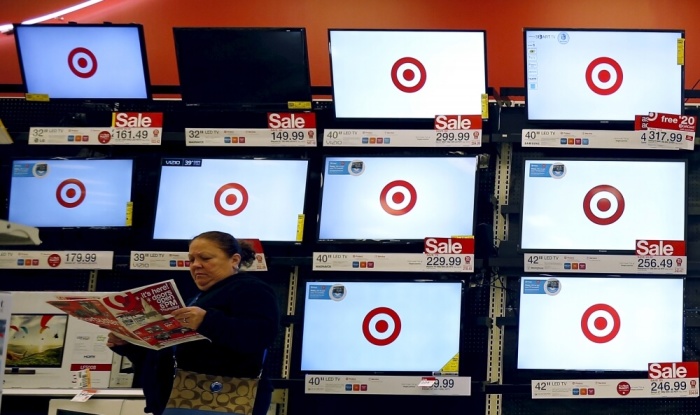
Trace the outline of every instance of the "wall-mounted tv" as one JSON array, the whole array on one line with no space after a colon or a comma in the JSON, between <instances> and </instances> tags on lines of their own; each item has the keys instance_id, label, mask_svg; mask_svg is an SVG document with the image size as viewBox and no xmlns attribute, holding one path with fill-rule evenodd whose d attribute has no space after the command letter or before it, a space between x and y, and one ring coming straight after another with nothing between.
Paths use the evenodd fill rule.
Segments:
<instances>
[{"instance_id":1,"label":"wall-mounted tv","mask_svg":"<svg viewBox=\"0 0 700 415\"><path fill-rule=\"evenodd\" d=\"M482 115L482 94L486 93L487 84L486 57L486 33L482 30L388 30L366 29L329 29L329 40L333 95L336 119L431 119L438 115Z\"/></svg>"},{"instance_id":2,"label":"wall-mounted tv","mask_svg":"<svg viewBox=\"0 0 700 415\"><path fill-rule=\"evenodd\" d=\"M319 241L411 241L422 240L427 237L448 237L456 235L472 235L474 229L477 164L477 157L381 157L347 156L347 157L325 157L318 236Z\"/></svg>"},{"instance_id":3,"label":"wall-mounted tv","mask_svg":"<svg viewBox=\"0 0 700 415\"><path fill-rule=\"evenodd\" d=\"M143 29L139 24L70 24L49 24L15 25L14 31L24 85L27 93L48 94L51 99L75 99L98 100L131 99L150 99L150 84Z\"/></svg>"},{"instance_id":4,"label":"wall-mounted tv","mask_svg":"<svg viewBox=\"0 0 700 415\"><path fill-rule=\"evenodd\" d=\"M161 162L160 182L157 200L153 238L167 240L188 240L205 231L216 230L229 232L237 237L276 242L300 242L299 215L303 214L307 179L308 159L218 159L164 158Z\"/></svg>"},{"instance_id":5,"label":"wall-mounted tv","mask_svg":"<svg viewBox=\"0 0 700 415\"><path fill-rule=\"evenodd\" d=\"M6 355L6 370L10 373L22 373L20 369L25 368L61 368L64 352L68 318L67 314L12 314L9 322L10 326Z\"/></svg>"},{"instance_id":6,"label":"wall-mounted tv","mask_svg":"<svg viewBox=\"0 0 700 415\"><path fill-rule=\"evenodd\" d=\"M683 278L613 277L566 277L534 276L521 278L518 335L518 369L597 371L646 371L650 362L683 362Z\"/></svg>"},{"instance_id":7,"label":"wall-mounted tv","mask_svg":"<svg viewBox=\"0 0 700 415\"><path fill-rule=\"evenodd\" d=\"M525 28L524 39L526 106L528 120L542 122L583 122L590 123L627 122L631 125L636 115L646 115L650 112L681 114L683 105L684 69L680 43L685 35L683 30L572 29L562 28Z\"/></svg>"},{"instance_id":8,"label":"wall-mounted tv","mask_svg":"<svg viewBox=\"0 0 700 415\"><path fill-rule=\"evenodd\" d=\"M307 372L402 373L458 373L463 282L430 281L412 282L308 281L305 288L301 364L301 370Z\"/></svg>"},{"instance_id":9,"label":"wall-mounted tv","mask_svg":"<svg viewBox=\"0 0 700 415\"><path fill-rule=\"evenodd\" d=\"M120 159L50 159L48 160L14 160L12 166L9 207L9 221L37 227L127 227L127 207L131 199L132 177L132 160Z\"/></svg>"},{"instance_id":10,"label":"wall-mounted tv","mask_svg":"<svg viewBox=\"0 0 700 415\"><path fill-rule=\"evenodd\" d=\"M520 250L527 252L604 252L634 254L636 240L685 240L686 230L686 160L605 160L583 159L527 159L524 164L524 177ZM651 212L664 212L655 215L650 219Z\"/></svg>"},{"instance_id":11,"label":"wall-mounted tv","mask_svg":"<svg viewBox=\"0 0 700 415\"><path fill-rule=\"evenodd\" d=\"M175 27L173 31L182 99L187 105L227 105L245 108L268 110L287 109L289 102L300 101L311 102L310 76L305 28Z\"/></svg>"}]
</instances>

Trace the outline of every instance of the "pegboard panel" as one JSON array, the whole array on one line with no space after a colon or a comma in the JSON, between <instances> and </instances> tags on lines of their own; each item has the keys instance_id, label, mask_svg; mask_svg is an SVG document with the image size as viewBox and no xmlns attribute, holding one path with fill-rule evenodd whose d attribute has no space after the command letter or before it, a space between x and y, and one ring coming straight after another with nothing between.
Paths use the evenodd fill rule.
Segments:
<instances>
[{"instance_id":1,"label":"pegboard panel","mask_svg":"<svg viewBox=\"0 0 700 415\"><path fill-rule=\"evenodd\" d=\"M0 272L0 291L89 291L90 271L84 270L40 270L18 269L2 269Z\"/></svg>"}]
</instances>

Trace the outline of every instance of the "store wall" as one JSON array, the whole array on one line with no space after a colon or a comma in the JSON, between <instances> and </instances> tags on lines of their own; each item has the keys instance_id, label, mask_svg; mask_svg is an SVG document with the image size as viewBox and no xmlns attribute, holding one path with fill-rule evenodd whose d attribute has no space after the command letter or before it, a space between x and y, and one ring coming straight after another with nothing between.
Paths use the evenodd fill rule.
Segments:
<instances>
[{"instance_id":1,"label":"store wall","mask_svg":"<svg viewBox=\"0 0 700 415\"><path fill-rule=\"evenodd\" d=\"M307 28L312 80L313 86L326 86L331 84L327 46L327 28L420 28L485 29L487 33L489 86L523 86L522 27L650 28L686 29L686 87L691 88L700 77L700 27L695 23L700 11L700 3L695 0L529 0L525 1L505 0L472 1L464 0L258 0L252 1L230 0L105 0L95 6L66 16L65 21L92 22L112 21L116 23L135 22L144 24L152 83L156 85L178 85L172 30L173 26L290 26ZM8 0L0 0L0 24L20 21L63 8L80 0L43 0L39 2ZM0 84L19 84L21 80L13 36L0 35Z\"/></svg>"}]
</instances>

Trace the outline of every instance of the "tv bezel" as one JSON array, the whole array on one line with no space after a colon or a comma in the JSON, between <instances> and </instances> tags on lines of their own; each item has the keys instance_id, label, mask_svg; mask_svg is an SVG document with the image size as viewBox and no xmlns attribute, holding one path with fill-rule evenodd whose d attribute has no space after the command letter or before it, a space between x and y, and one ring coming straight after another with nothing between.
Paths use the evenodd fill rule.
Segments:
<instances>
[{"instance_id":1,"label":"tv bezel","mask_svg":"<svg viewBox=\"0 0 700 415\"><path fill-rule=\"evenodd\" d=\"M21 28L33 28L48 27L60 30L64 28L135 28L138 34L144 78L146 96L142 98L134 97L114 97L96 98L92 97L74 98L55 97L49 96L51 100L70 102L104 102L108 103L119 102L144 102L152 99L152 86L150 76L145 38L143 25L134 23L126 23L122 24L110 23L71 23L67 24L58 24L42 23L27 25L29 24L13 24L13 30L20 68L23 92L26 94L37 93L45 93L45 91L30 92L26 81L25 66L22 57L22 53L17 29L24 30Z\"/></svg>"},{"instance_id":2,"label":"tv bezel","mask_svg":"<svg viewBox=\"0 0 700 415\"><path fill-rule=\"evenodd\" d=\"M182 102L187 106L198 107L221 107L234 108L242 110L249 109L263 111L270 111L289 110L289 102L306 101L311 102L312 98L310 69L308 45L307 41L306 28L302 27L177 27L173 27L173 36L176 58L176 62ZM303 100L287 101L286 103L278 102L267 102L261 103L236 101L237 94L233 93L229 94L231 100L223 102L207 100L188 100L183 84L182 73L182 60L188 58L181 55L182 51L177 39L178 37L177 33L194 32L194 31L205 32L229 32L240 31L251 32L255 31L260 32L297 32L301 34L303 51L303 59L305 63L305 69L304 73L306 84L306 95L307 99ZM286 108L282 108L282 104L286 104ZM202 89L200 88L189 88L192 89Z\"/></svg>"},{"instance_id":3,"label":"tv bezel","mask_svg":"<svg viewBox=\"0 0 700 415\"><path fill-rule=\"evenodd\" d=\"M549 156L543 157L536 157L527 157L523 159L522 176L520 183L522 191L520 203L521 209L520 219L519 238L517 242L517 248L520 253L541 253L564 254L594 254L599 255L603 254L616 255L636 255L636 249L626 250L592 249L526 248L522 248L523 233L525 221L525 182L527 179L527 162L535 161L558 162L574 161L595 162L617 162L621 163L634 162L650 162L654 163L675 162L683 163L685 167L685 195L683 208L684 210L684 241L687 241L688 231L688 188L689 184L688 167L689 162L687 158L679 158L675 159L669 158L656 159L632 158L627 159L615 158L570 157L565 157L557 158Z\"/></svg>"},{"instance_id":4,"label":"tv bezel","mask_svg":"<svg viewBox=\"0 0 700 415\"><path fill-rule=\"evenodd\" d=\"M683 287L683 300L685 304L686 277L682 275L667 276L661 275L648 275L634 274L621 277L616 275L590 274L583 275L579 274L563 275L558 274L552 275L523 275L518 280L517 305L517 340L514 348L515 352L513 359L515 365L511 374L520 380L525 379L529 380L536 379L572 379L572 377L579 379L590 379L647 378L647 370L619 370L597 369L559 369L537 368L519 368L520 331L521 303L523 278L539 278L544 279L553 278L582 279L608 279L612 278L623 279L681 280ZM681 344L681 353L685 359L686 355L684 346L686 337L684 316L682 314L683 324Z\"/></svg>"},{"instance_id":5,"label":"tv bezel","mask_svg":"<svg viewBox=\"0 0 700 415\"><path fill-rule=\"evenodd\" d=\"M23 158L17 157L10 160L9 167L9 177L7 189L7 207L5 211L9 219L10 207L10 203L12 192L12 176L14 169L14 164L35 161L57 162L66 161L74 162L96 161L127 161L131 162L131 180L129 181L130 197L130 202L134 203L134 192L136 180L136 160L132 157L123 157L113 158L109 157L99 158L76 158L54 157L31 157ZM47 230L75 229L88 230L111 230L132 229L132 225L126 225L127 207L125 204L124 209L125 224L120 226L112 225L79 226L67 225L45 226L36 226L40 229Z\"/></svg>"},{"instance_id":6,"label":"tv bezel","mask_svg":"<svg viewBox=\"0 0 700 415\"><path fill-rule=\"evenodd\" d=\"M306 161L307 165L306 175L304 185L304 204L302 213L306 216L306 212L308 208L308 195L311 188L312 164L312 160L308 157L303 156L295 157L285 155L275 156L262 156L216 157L208 155L202 156L198 155L192 156L173 155L173 156L162 155L159 157L158 172L158 178L156 186L155 198L153 202L152 218L149 236L153 244L171 247L181 247L183 242L188 242L192 238L172 239L155 238L155 231L156 220L158 213L158 202L162 189L161 185L162 179L162 172L164 165L164 160L171 159L186 159L228 161L254 161L259 160L282 161ZM265 248L272 247L289 247L302 245L306 241L288 241L268 240L260 239L261 242ZM245 239L259 239L243 235L238 235L235 230L232 233L234 237L241 237ZM304 220L303 236L307 235L308 220ZM227 231L221 229L216 230Z\"/></svg>"},{"instance_id":7,"label":"tv bezel","mask_svg":"<svg viewBox=\"0 0 700 415\"><path fill-rule=\"evenodd\" d=\"M323 207L323 197L325 186L325 179L327 162L328 158L369 159L390 158L410 160L415 159L440 158L475 158L474 185L473 203L472 232L472 237L476 231L476 225L478 213L479 175L479 155L465 154L458 155L450 154L395 155L390 154L382 155L375 154L369 155L363 155L358 152L349 154L325 154L321 159L322 164L320 174L322 178L318 196L318 211L316 226L315 242L318 244L328 244L335 245L350 244L355 245L366 244L375 246L379 244L386 245L395 245L399 246L403 245L420 246L421 252L425 238L432 237L449 237L455 235L426 235L422 238L414 239L397 239L393 238L379 239L320 239L321 227L321 222Z\"/></svg>"},{"instance_id":8,"label":"tv bezel","mask_svg":"<svg viewBox=\"0 0 700 415\"><path fill-rule=\"evenodd\" d=\"M307 293L307 288L309 284L356 283L366 283L370 284L381 283L440 284L453 283L460 284L461 288L460 301L460 316L458 350L459 354L458 375L464 375L466 362L464 358L465 341L464 337L466 316L468 311L467 296L468 287L466 281L461 279L388 279L384 278L374 279L359 279L347 278L316 278L303 280L298 299L298 310L301 310L300 331L294 369L300 374L335 374L360 376L365 375L414 376L423 376L442 375L438 369L434 371L390 371L384 370L368 371L358 370L352 371L344 370L301 370L301 362L304 339L304 323L306 311ZM455 374L451 372L444 375L454 376Z\"/></svg>"},{"instance_id":9,"label":"tv bezel","mask_svg":"<svg viewBox=\"0 0 700 415\"><path fill-rule=\"evenodd\" d=\"M334 104L336 99L333 65L332 47L331 36L332 32L393 32L406 33L410 32L419 33L428 33L432 32L443 33L480 33L483 37L483 46L484 54L483 58L484 78L484 85L483 94L488 94L488 68L487 31L484 29L372 29L350 28L329 28L327 31L332 95ZM347 117L339 117L334 105L333 112L333 117L337 122L349 124L376 126L379 127L395 125L401 125L406 127L426 126L430 124L431 129L436 115L466 115L464 114L436 114L432 117L426 118L415 118L411 117L401 118ZM481 117L484 122L489 121L488 115L486 118Z\"/></svg>"},{"instance_id":10,"label":"tv bezel","mask_svg":"<svg viewBox=\"0 0 700 415\"><path fill-rule=\"evenodd\" d=\"M600 28L546 27L525 27L523 30L523 42L522 46L524 63L523 76L525 88L525 114L527 122L540 127L549 125L553 127L568 128L578 128L582 129L589 128L619 130L632 129L636 120L600 120L578 119L535 119L530 117L529 94L527 68L527 41L528 31L550 31L556 34L563 31L570 32L586 32L617 33L621 32L642 33L681 33L681 38L685 39L685 29L636 29L614 28ZM685 63L681 67L680 103L679 104L680 114L683 114L684 104L685 72ZM639 115L648 115L646 114L636 114Z\"/></svg>"}]
</instances>

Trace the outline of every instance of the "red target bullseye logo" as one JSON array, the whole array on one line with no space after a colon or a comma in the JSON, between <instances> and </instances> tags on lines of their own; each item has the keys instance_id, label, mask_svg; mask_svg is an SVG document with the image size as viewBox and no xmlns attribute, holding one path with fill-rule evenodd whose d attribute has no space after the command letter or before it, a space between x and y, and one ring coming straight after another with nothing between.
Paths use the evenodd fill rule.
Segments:
<instances>
[{"instance_id":1,"label":"red target bullseye logo","mask_svg":"<svg viewBox=\"0 0 700 415\"><path fill-rule=\"evenodd\" d=\"M386 307L379 307L370 311L363 320L362 329L364 337L371 343L377 346L385 346L395 341L399 336L401 329L401 321L399 316L393 309Z\"/></svg>"},{"instance_id":2,"label":"red target bullseye logo","mask_svg":"<svg viewBox=\"0 0 700 415\"><path fill-rule=\"evenodd\" d=\"M415 58L409 57L405 57L396 61L392 67L391 72L392 81L397 88L402 91L408 93L413 93L418 91L425 85L427 76L426 70L423 64Z\"/></svg>"},{"instance_id":3,"label":"red target bullseye logo","mask_svg":"<svg viewBox=\"0 0 700 415\"><path fill-rule=\"evenodd\" d=\"M380 203L383 209L388 213L395 216L403 215L412 210L416 203L417 199L417 193L413 185L406 181L402 180L396 180L387 184L382 190L380 194Z\"/></svg>"},{"instance_id":4,"label":"red target bullseye logo","mask_svg":"<svg viewBox=\"0 0 700 415\"><path fill-rule=\"evenodd\" d=\"M617 221L621 217L624 212L625 206L625 201L621 192L613 186L607 185L599 185L588 191L584 198L583 205L584 212L587 218L594 223L600 225L609 225Z\"/></svg>"},{"instance_id":5,"label":"red target bullseye logo","mask_svg":"<svg viewBox=\"0 0 700 415\"><path fill-rule=\"evenodd\" d=\"M84 200L86 196L86 187L80 180L71 178L65 180L60 183L56 190L56 199L61 206L68 208L74 208L80 205Z\"/></svg>"},{"instance_id":6,"label":"red target bullseye logo","mask_svg":"<svg viewBox=\"0 0 700 415\"><path fill-rule=\"evenodd\" d=\"M621 87L623 80L623 72L621 66L614 59L607 57L600 57L593 60L587 67L585 76L586 82L590 89L597 94L602 95L609 95L614 93Z\"/></svg>"},{"instance_id":7,"label":"red target bullseye logo","mask_svg":"<svg viewBox=\"0 0 700 415\"><path fill-rule=\"evenodd\" d=\"M98 66L97 60L94 54L89 49L82 47L72 49L68 56L68 65L71 71L77 76L81 78L90 78L96 73Z\"/></svg>"},{"instance_id":8,"label":"red target bullseye logo","mask_svg":"<svg viewBox=\"0 0 700 415\"><path fill-rule=\"evenodd\" d=\"M242 212L246 208L249 199L247 191L243 186L237 183L228 183L219 188L214 197L214 205L218 212L226 216L234 216Z\"/></svg>"},{"instance_id":9,"label":"red target bullseye logo","mask_svg":"<svg viewBox=\"0 0 700 415\"><path fill-rule=\"evenodd\" d=\"M614 308L606 304L596 304L588 308L584 313L581 319L581 329L586 338L595 343L606 343L612 340L619 333L621 325L620 316Z\"/></svg>"}]
</instances>

